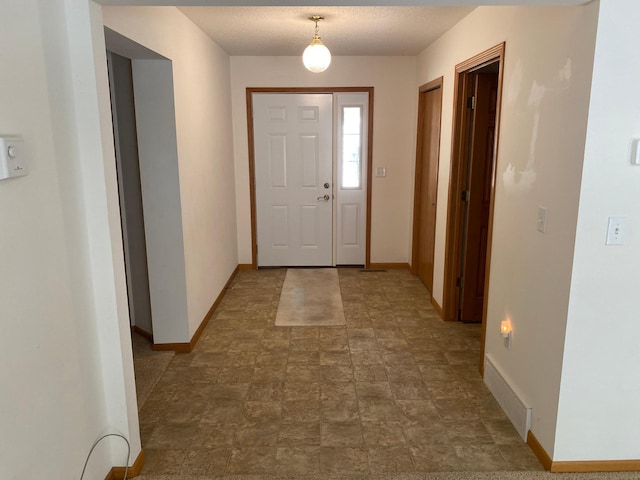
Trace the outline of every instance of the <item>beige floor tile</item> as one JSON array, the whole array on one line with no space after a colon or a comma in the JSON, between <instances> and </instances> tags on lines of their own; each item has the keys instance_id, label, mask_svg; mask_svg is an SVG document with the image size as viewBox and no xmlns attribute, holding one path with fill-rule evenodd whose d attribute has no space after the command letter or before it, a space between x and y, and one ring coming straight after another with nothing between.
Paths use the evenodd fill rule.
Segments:
<instances>
[{"instance_id":1,"label":"beige floor tile","mask_svg":"<svg viewBox=\"0 0 640 480\"><path fill-rule=\"evenodd\" d=\"M524 442L509 420L505 418L499 419L488 419L482 418L481 420L487 430L491 436L495 444L500 445L512 445L521 446Z\"/></svg>"},{"instance_id":2,"label":"beige floor tile","mask_svg":"<svg viewBox=\"0 0 640 480\"><path fill-rule=\"evenodd\" d=\"M288 423L311 422L316 422L320 420L320 402L317 400L303 400L299 401L284 401L282 409L282 423Z\"/></svg>"},{"instance_id":3,"label":"beige floor tile","mask_svg":"<svg viewBox=\"0 0 640 480\"><path fill-rule=\"evenodd\" d=\"M225 471L231 451L229 448L208 448L206 449L192 449L188 450L180 470L181 474L188 475L202 475L221 474Z\"/></svg>"},{"instance_id":4,"label":"beige floor tile","mask_svg":"<svg viewBox=\"0 0 640 480\"><path fill-rule=\"evenodd\" d=\"M375 448L370 448L368 452L369 468L373 474L380 473L400 473L411 472L415 470L410 453L409 449L405 447L379 447Z\"/></svg>"},{"instance_id":5,"label":"beige floor tile","mask_svg":"<svg viewBox=\"0 0 640 480\"><path fill-rule=\"evenodd\" d=\"M427 400L431 398L431 396L426 386L421 382L411 382L407 383L390 383L394 398L401 400Z\"/></svg>"},{"instance_id":6,"label":"beige floor tile","mask_svg":"<svg viewBox=\"0 0 640 480\"><path fill-rule=\"evenodd\" d=\"M188 449L195 434L198 427L198 423L179 423L175 424L165 424L157 425L147 444L151 448L176 449Z\"/></svg>"},{"instance_id":7,"label":"beige floor tile","mask_svg":"<svg viewBox=\"0 0 640 480\"><path fill-rule=\"evenodd\" d=\"M211 424L201 423L195 433L191 441L191 448L198 449L206 449L218 447L230 446L233 444L234 432L237 427L237 424Z\"/></svg>"},{"instance_id":8,"label":"beige floor tile","mask_svg":"<svg viewBox=\"0 0 640 480\"><path fill-rule=\"evenodd\" d=\"M356 382L367 382L371 383L382 382L387 382L388 380L387 374L384 365L381 364L377 365L354 365L353 368L354 378Z\"/></svg>"},{"instance_id":9,"label":"beige floor tile","mask_svg":"<svg viewBox=\"0 0 640 480\"><path fill-rule=\"evenodd\" d=\"M262 402L248 401L244 403L244 411L243 409L244 419L248 422L278 421L279 421L282 414L282 402Z\"/></svg>"},{"instance_id":10,"label":"beige floor tile","mask_svg":"<svg viewBox=\"0 0 640 480\"><path fill-rule=\"evenodd\" d=\"M244 448L233 449L229 458L227 470L229 474L268 474L276 471L277 462L276 457L277 451L277 447L242 447Z\"/></svg>"},{"instance_id":11,"label":"beige floor tile","mask_svg":"<svg viewBox=\"0 0 640 480\"><path fill-rule=\"evenodd\" d=\"M358 397L359 399L368 398L380 398L393 399L393 394L391 388L388 382L356 382L356 386Z\"/></svg>"},{"instance_id":12,"label":"beige floor tile","mask_svg":"<svg viewBox=\"0 0 640 480\"><path fill-rule=\"evenodd\" d=\"M211 391L210 396L211 399L230 400L242 400L246 398L250 383L241 383L225 384L219 383L214 385Z\"/></svg>"},{"instance_id":13,"label":"beige floor tile","mask_svg":"<svg viewBox=\"0 0 640 480\"><path fill-rule=\"evenodd\" d=\"M498 449L506 462L508 469L513 470L539 471L544 469L528 445L522 443L519 445L498 445Z\"/></svg>"},{"instance_id":14,"label":"beige floor tile","mask_svg":"<svg viewBox=\"0 0 640 480\"><path fill-rule=\"evenodd\" d=\"M358 402L354 400L321 400L321 420L324 422L345 422L360 419L359 415Z\"/></svg>"},{"instance_id":15,"label":"beige floor tile","mask_svg":"<svg viewBox=\"0 0 640 480\"><path fill-rule=\"evenodd\" d=\"M362 431L364 444L371 447L376 447L403 446L407 444L401 423L395 422L368 422L362 421Z\"/></svg>"},{"instance_id":16,"label":"beige floor tile","mask_svg":"<svg viewBox=\"0 0 640 480\"><path fill-rule=\"evenodd\" d=\"M262 422L258 423L241 424L235 432L234 441L234 445L239 446L246 446L250 447L259 446L265 446L276 445L279 432L279 423L275 422Z\"/></svg>"},{"instance_id":17,"label":"beige floor tile","mask_svg":"<svg viewBox=\"0 0 640 480\"><path fill-rule=\"evenodd\" d=\"M214 399L209 402L205 411L200 418L201 423L224 424L235 424L240 423L243 417L243 405L240 401L232 399L226 399Z\"/></svg>"},{"instance_id":18,"label":"beige floor tile","mask_svg":"<svg viewBox=\"0 0 640 480\"><path fill-rule=\"evenodd\" d=\"M320 382L286 382L284 385L284 395L283 397L285 401L313 401L317 402L320 398Z\"/></svg>"},{"instance_id":19,"label":"beige floor tile","mask_svg":"<svg viewBox=\"0 0 640 480\"><path fill-rule=\"evenodd\" d=\"M397 400L396 403L398 406L401 420L407 422L412 423L414 422L423 423L441 419L441 414L431 400Z\"/></svg>"},{"instance_id":20,"label":"beige floor tile","mask_svg":"<svg viewBox=\"0 0 640 480\"><path fill-rule=\"evenodd\" d=\"M320 378L323 383L344 383L353 382L354 379L353 374L353 366L349 365L321 365L319 370L320 374Z\"/></svg>"},{"instance_id":21,"label":"beige floor tile","mask_svg":"<svg viewBox=\"0 0 640 480\"><path fill-rule=\"evenodd\" d=\"M281 401L283 396L283 388L284 382L278 381L273 382L255 383L250 384L246 398L250 401L270 402L277 401Z\"/></svg>"},{"instance_id":22,"label":"beige floor tile","mask_svg":"<svg viewBox=\"0 0 640 480\"><path fill-rule=\"evenodd\" d=\"M361 421L380 422L392 422L400 420L399 410L394 400L393 399L379 398L360 398L358 402Z\"/></svg>"},{"instance_id":23,"label":"beige floor tile","mask_svg":"<svg viewBox=\"0 0 640 480\"><path fill-rule=\"evenodd\" d=\"M280 427L278 442L279 445L320 445L321 440L320 431L320 421L314 422L282 423Z\"/></svg>"},{"instance_id":24,"label":"beige floor tile","mask_svg":"<svg viewBox=\"0 0 640 480\"><path fill-rule=\"evenodd\" d=\"M262 383L281 382L285 380L287 371L286 369L286 365L266 365L258 364L254 369L251 381L254 382Z\"/></svg>"},{"instance_id":25,"label":"beige floor tile","mask_svg":"<svg viewBox=\"0 0 640 480\"><path fill-rule=\"evenodd\" d=\"M179 473L183 461L186 455L186 450L165 449L144 448L145 462L142 471L143 474L152 475L171 474L175 474Z\"/></svg>"},{"instance_id":26,"label":"beige floor tile","mask_svg":"<svg viewBox=\"0 0 640 480\"><path fill-rule=\"evenodd\" d=\"M346 475L359 474L365 474L369 473L368 460L368 451L363 448L337 447L322 447L320 450L320 467L321 473Z\"/></svg>"},{"instance_id":27,"label":"beige floor tile","mask_svg":"<svg viewBox=\"0 0 640 480\"><path fill-rule=\"evenodd\" d=\"M319 473L320 469L320 446L293 446L291 447L278 447L276 455L276 473L283 475L291 475L295 474L306 475Z\"/></svg>"},{"instance_id":28,"label":"beige floor tile","mask_svg":"<svg viewBox=\"0 0 640 480\"><path fill-rule=\"evenodd\" d=\"M541 468L483 383L477 369L480 326L442 322L429 303L429 297L421 282L405 271L361 273L359 269L339 269L346 326L310 327L275 327L274 322L286 269L239 272L203 333L193 353L175 356L140 412L141 435L147 461L144 473L182 473L195 476L233 474L277 474L288 476L327 474L355 475L468 470L536 470Z\"/></svg>"},{"instance_id":29,"label":"beige floor tile","mask_svg":"<svg viewBox=\"0 0 640 480\"><path fill-rule=\"evenodd\" d=\"M362 446L363 444L362 428L359 420L353 420L355 421L343 422L321 422L321 446Z\"/></svg>"},{"instance_id":30,"label":"beige floor tile","mask_svg":"<svg viewBox=\"0 0 640 480\"><path fill-rule=\"evenodd\" d=\"M418 422L404 423L402 427L405 439L409 445L418 447L434 445L449 444L448 430L444 423L438 420L434 420L426 422Z\"/></svg>"}]
</instances>

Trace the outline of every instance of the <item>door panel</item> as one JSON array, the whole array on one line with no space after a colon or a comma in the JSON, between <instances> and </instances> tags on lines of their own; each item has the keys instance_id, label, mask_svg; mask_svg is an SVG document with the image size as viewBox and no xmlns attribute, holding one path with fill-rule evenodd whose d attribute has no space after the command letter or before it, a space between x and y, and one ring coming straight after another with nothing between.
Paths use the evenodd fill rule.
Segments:
<instances>
[{"instance_id":1,"label":"door panel","mask_svg":"<svg viewBox=\"0 0 640 480\"><path fill-rule=\"evenodd\" d=\"M361 244L360 234L362 234L358 227L358 221L361 217L361 210L359 204L342 204L341 209L341 219L342 241L343 246L357 246Z\"/></svg>"},{"instance_id":2,"label":"door panel","mask_svg":"<svg viewBox=\"0 0 640 480\"><path fill-rule=\"evenodd\" d=\"M326 192L323 184L332 182L332 94L272 94L254 93L252 99L253 107L255 180L258 260L258 266L329 266L333 264L332 252L333 234L333 211L331 195L328 200L322 199Z\"/></svg>"},{"instance_id":3,"label":"door panel","mask_svg":"<svg viewBox=\"0 0 640 480\"><path fill-rule=\"evenodd\" d=\"M469 194L465 248L463 254L463 282L460 307L460 320L467 322L481 322L485 288L484 282L486 267L488 230L491 190L491 180L493 176L493 165L495 136L498 77L496 73L479 73L474 76L476 104L472 126L472 137L469 182L468 188Z\"/></svg>"},{"instance_id":4,"label":"door panel","mask_svg":"<svg viewBox=\"0 0 640 480\"><path fill-rule=\"evenodd\" d=\"M442 96L442 90L440 86L421 93L420 102L421 130L419 134L421 139L419 164L417 165L416 192L417 197L416 201L417 217L413 228L417 230L414 240L417 244L414 250L417 257L413 259L417 267L416 273L430 292L433 288L434 254L437 199L437 188L439 156Z\"/></svg>"}]
</instances>

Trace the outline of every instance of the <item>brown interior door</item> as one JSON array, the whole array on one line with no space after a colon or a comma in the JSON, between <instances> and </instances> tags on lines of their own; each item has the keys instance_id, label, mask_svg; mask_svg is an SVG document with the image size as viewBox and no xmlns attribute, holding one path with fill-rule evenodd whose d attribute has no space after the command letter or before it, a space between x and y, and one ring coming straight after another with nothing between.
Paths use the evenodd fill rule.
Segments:
<instances>
[{"instance_id":1,"label":"brown interior door","mask_svg":"<svg viewBox=\"0 0 640 480\"><path fill-rule=\"evenodd\" d=\"M437 188L439 153L442 94L440 87L421 93L421 115L424 120L420 134L422 138L420 165L418 183L420 185L418 205L419 216L416 227L418 232L417 239L417 275L431 293L433 288L433 281Z\"/></svg>"},{"instance_id":2,"label":"brown interior door","mask_svg":"<svg viewBox=\"0 0 640 480\"><path fill-rule=\"evenodd\" d=\"M495 136L498 78L497 73L478 73L474 75L475 89L475 109L471 129L470 161L468 206L463 256L461 300L460 305L460 320L466 322L482 322L482 316L485 288L484 284L487 253L487 246L491 185L493 165Z\"/></svg>"}]
</instances>

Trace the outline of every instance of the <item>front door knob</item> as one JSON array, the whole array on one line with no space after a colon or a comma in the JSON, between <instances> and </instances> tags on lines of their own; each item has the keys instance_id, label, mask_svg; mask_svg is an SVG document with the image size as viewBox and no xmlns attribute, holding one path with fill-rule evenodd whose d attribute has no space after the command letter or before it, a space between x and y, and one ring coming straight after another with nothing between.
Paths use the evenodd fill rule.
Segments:
<instances>
[{"instance_id":1,"label":"front door knob","mask_svg":"<svg viewBox=\"0 0 640 480\"><path fill-rule=\"evenodd\" d=\"M330 199L330 195L329 194L325 194L324 196L317 197L317 200L321 200L328 201Z\"/></svg>"}]
</instances>

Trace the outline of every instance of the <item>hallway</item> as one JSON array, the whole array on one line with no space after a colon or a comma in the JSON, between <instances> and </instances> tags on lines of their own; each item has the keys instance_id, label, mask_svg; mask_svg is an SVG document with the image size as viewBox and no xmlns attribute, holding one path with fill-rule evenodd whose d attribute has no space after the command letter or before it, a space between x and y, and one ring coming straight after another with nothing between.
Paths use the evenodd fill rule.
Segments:
<instances>
[{"instance_id":1,"label":"hallway","mask_svg":"<svg viewBox=\"0 0 640 480\"><path fill-rule=\"evenodd\" d=\"M543 470L540 464L516 432L484 385L478 371L480 325L442 322L430 304L428 293L420 281L406 271L363 272L359 269L338 269L347 327L274 327L275 316L286 269L240 271L191 354L176 355L139 413L146 463L142 474L222 475L227 474L351 474L458 471Z\"/></svg>"}]
</instances>

